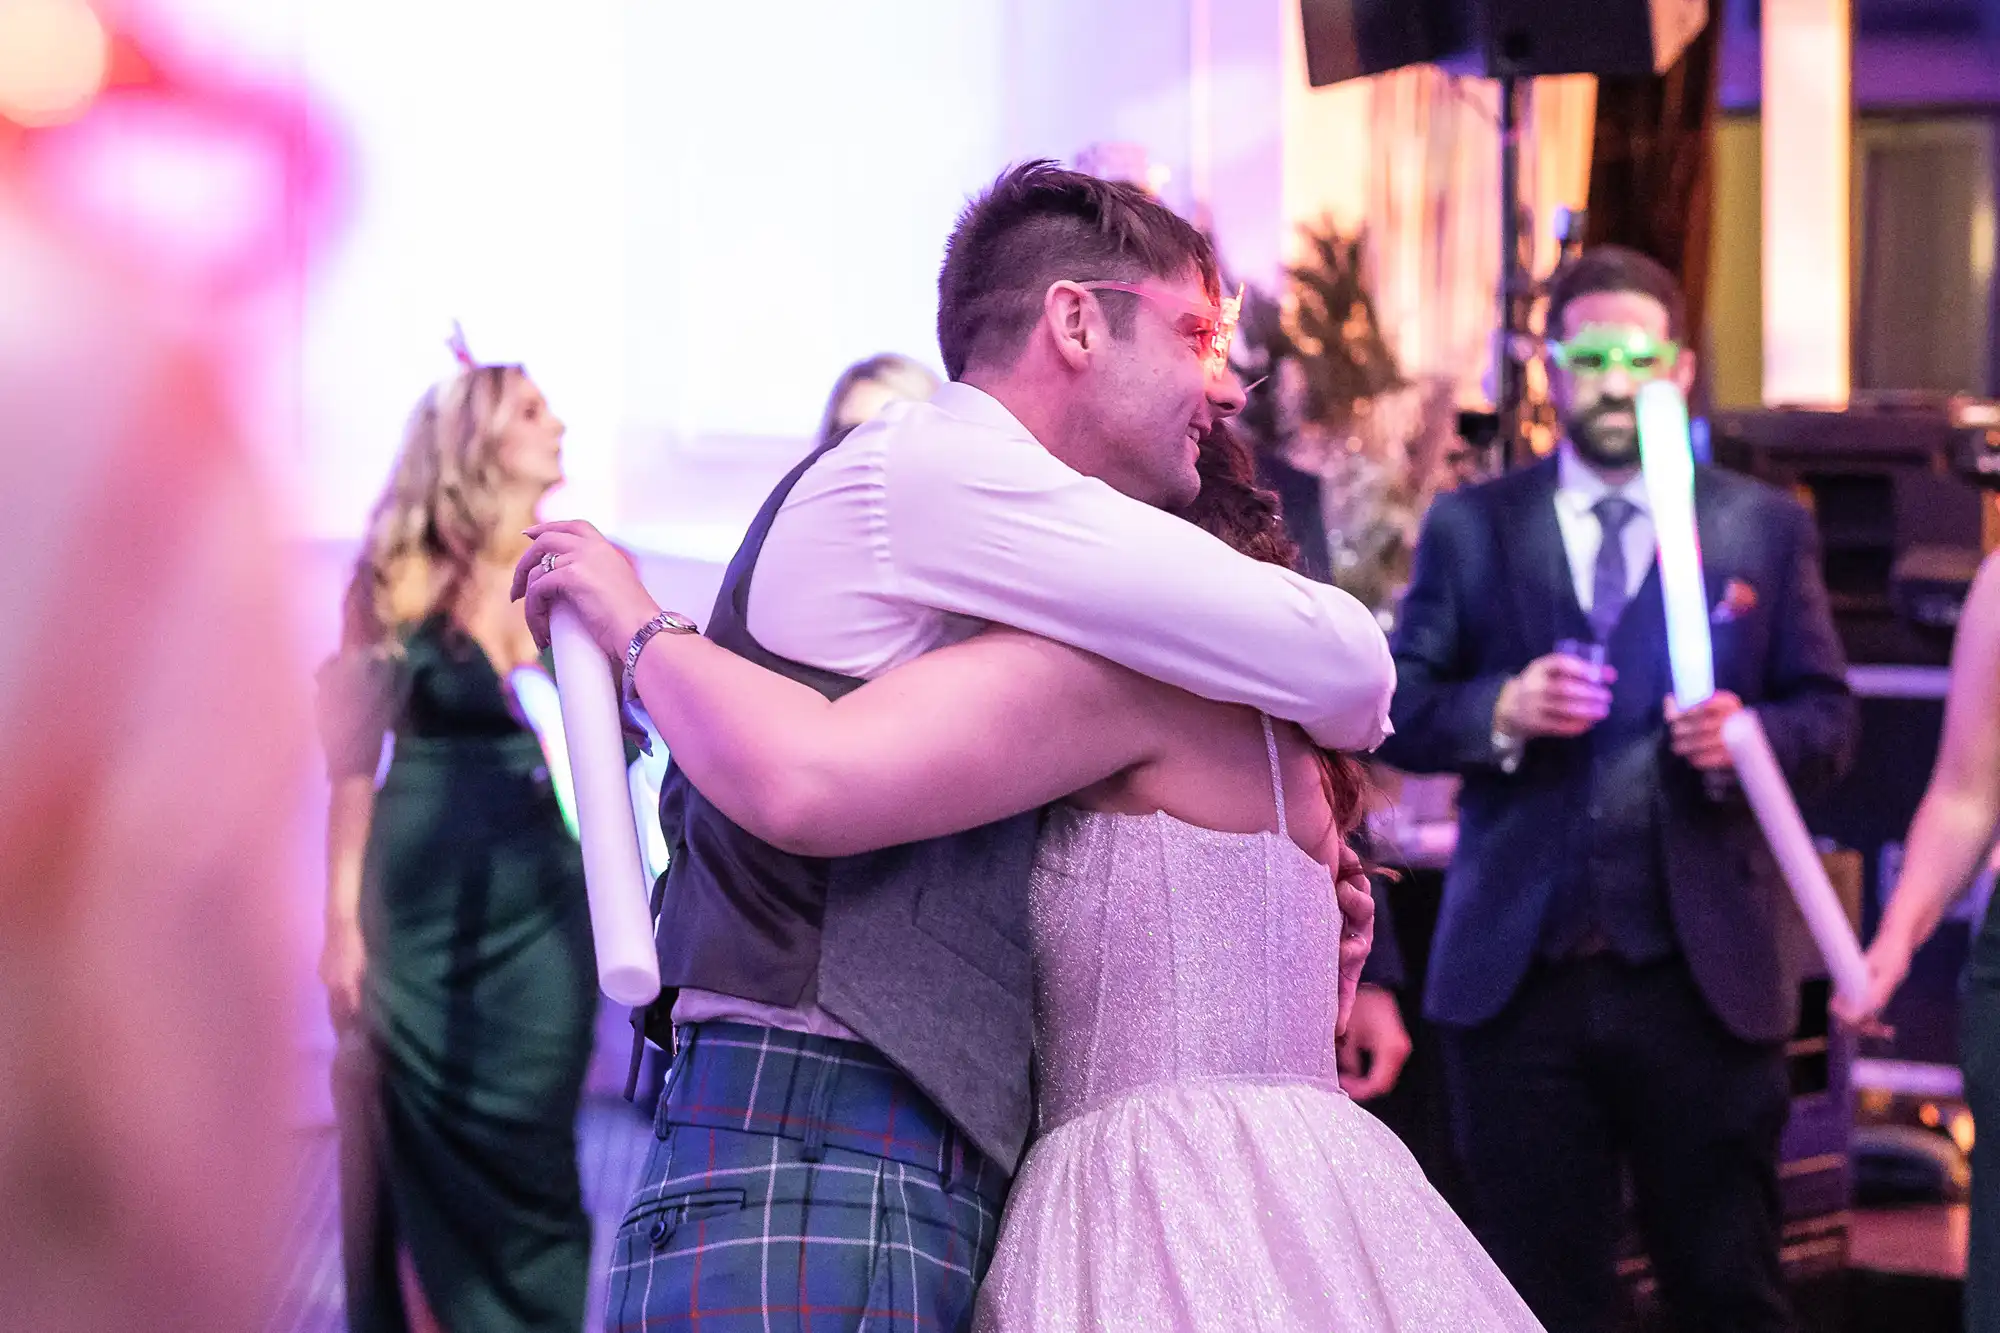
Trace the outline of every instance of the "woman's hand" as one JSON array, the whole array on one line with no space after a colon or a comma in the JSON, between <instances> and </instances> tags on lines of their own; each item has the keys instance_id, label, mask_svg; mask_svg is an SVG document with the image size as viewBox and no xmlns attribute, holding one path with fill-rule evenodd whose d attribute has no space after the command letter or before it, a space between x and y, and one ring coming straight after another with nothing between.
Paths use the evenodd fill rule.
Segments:
<instances>
[{"instance_id":1,"label":"woman's hand","mask_svg":"<svg viewBox=\"0 0 2000 1333\"><path fill-rule=\"evenodd\" d=\"M1342 924L1339 946L1339 993L1336 1038L1345 1034L1366 960L1372 948L1375 917L1375 905L1363 864L1358 854L1343 842L1338 863L1334 868L1336 897Z\"/></svg>"},{"instance_id":2,"label":"woman's hand","mask_svg":"<svg viewBox=\"0 0 2000 1333\"><path fill-rule=\"evenodd\" d=\"M517 565L512 586L512 598L525 601L526 618L537 645L546 648L549 642L548 617L552 605L560 599L577 613L590 635L609 659L620 663L633 635L661 610L643 586L631 561L588 522L576 520L539 524L526 531L532 543Z\"/></svg>"},{"instance_id":3,"label":"woman's hand","mask_svg":"<svg viewBox=\"0 0 2000 1333\"><path fill-rule=\"evenodd\" d=\"M362 1005L362 989L366 971L366 951L358 921L329 922L318 970L320 979L327 989L330 1013L336 1027L344 1026L359 1017Z\"/></svg>"},{"instance_id":4,"label":"woman's hand","mask_svg":"<svg viewBox=\"0 0 2000 1333\"><path fill-rule=\"evenodd\" d=\"M1836 995L1831 1004L1835 1017L1864 1036L1891 1036L1891 1030L1881 1023L1879 1017L1908 975L1914 951L1909 942L1893 931L1879 931L1876 938L1864 955L1868 978L1864 1000L1858 1005L1850 1005Z\"/></svg>"},{"instance_id":5,"label":"woman's hand","mask_svg":"<svg viewBox=\"0 0 2000 1333\"><path fill-rule=\"evenodd\" d=\"M1412 1050L1412 1042L1401 1016L1396 994L1381 986L1365 984L1358 988L1345 1032L1340 1041L1337 1057L1341 1087L1356 1102L1371 1100L1392 1090Z\"/></svg>"}]
</instances>

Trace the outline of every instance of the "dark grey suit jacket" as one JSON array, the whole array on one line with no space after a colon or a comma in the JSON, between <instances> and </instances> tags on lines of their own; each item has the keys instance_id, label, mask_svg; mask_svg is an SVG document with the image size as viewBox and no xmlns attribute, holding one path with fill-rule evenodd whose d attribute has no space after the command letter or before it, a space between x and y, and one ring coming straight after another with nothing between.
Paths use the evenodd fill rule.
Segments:
<instances>
[{"instance_id":1,"label":"dark grey suit jacket","mask_svg":"<svg viewBox=\"0 0 2000 1333\"><path fill-rule=\"evenodd\" d=\"M1467 490L1438 497L1426 520L1393 643L1399 682L1391 712L1396 730L1379 755L1407 771L1461 773L1459 843L1450 869L1428 976L1426 1010L1436 1022L1473 1026L1493 1019L1513 995L1535 956L1575 810L1586 801L1589 765L1581 760L1583 740L1531 740L1516 773L1501 772L1492 745L1493 710L1504 681L1547 652L1579 613L1553 504L1558 470L1553 459ZM1817 535L1807 512L1787 494L1738 474L1705 468L1697 471L1696 508L1710 606L1733 589L1738 610L1712 623L1717 686L1756 708L1782 766L1801 797L1829 786L1849 763L1857 719L1819 565ZM1681 950L1712 1010L1739 1037L1763 1042L1787 1037L1797 1022L1796 980L1787 974L1780 937L1786 894L1759 829L1741 796L1712 801L1697 772L1669 752L1658 705L1652 713L1661 748L1658 818L1671 918ZM1655 571L1627 612L1663 619Z\"/></svg>"}]
</instances>

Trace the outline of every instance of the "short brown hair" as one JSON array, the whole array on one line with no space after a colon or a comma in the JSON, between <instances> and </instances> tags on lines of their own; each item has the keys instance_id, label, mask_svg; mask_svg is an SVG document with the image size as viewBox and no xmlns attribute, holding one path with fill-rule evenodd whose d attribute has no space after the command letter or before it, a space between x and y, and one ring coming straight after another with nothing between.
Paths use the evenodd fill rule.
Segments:
<instances>
[{"instance_id":1,"label":"short brown hair","mask_svg":"<svg viewBox=\"0 0 2000 1333\"><path fill-rule=\"evenodd\" d=\"M1048 286L1063 279L1137 281L1150 277L1172 279L1196 270L1212 298L1220 291L1214 255L1204 235L1138 187L1069 170L1045 159L1013 165L962 213L948 242L939 278L938 339L947 375L957 381L970 365L1011 365L1040 314ZM1129 334L1133 303L1106 306L1116 336Z\"/></svg>"},{"instance_id":2,"label":"short brown hair","mask_svg":"<svg viewBox=\"0 0 2000 1333\"><path fill-rule=\"evenodd\" d=\"M1684 299L1677 281L1666 267L1641 252L1620 245L1607 244L1590 247L1551 276L1547 286L1548 302L1544 325L1547 337L1560 338L1565 333L1562 319L1570 302L1586 295L1611 292L1632 292L1654 299L1667 311L1670 337L1678 341L1685 337L1686 312Z\"/></svg>"}]
</instances>

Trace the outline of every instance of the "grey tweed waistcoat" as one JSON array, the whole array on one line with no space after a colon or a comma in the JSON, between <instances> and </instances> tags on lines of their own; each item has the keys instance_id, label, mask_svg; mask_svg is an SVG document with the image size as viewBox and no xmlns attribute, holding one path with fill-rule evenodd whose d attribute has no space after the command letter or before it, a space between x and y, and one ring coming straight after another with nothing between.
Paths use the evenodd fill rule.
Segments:
<instances>
[{"instance_id":1,"label":"grey tweed waistcoat","mask_svg":"<svg viewBox=\"0 0 2000 1333\"><path fill-rule=\"evenodd\" d=\"M790 855L752 836L715 809L675 765L662 788L661 821L673 857L659 889L658 950L666 988L693 987L774 1005L819 1004L897 1065L995 1163L1011 1173L1023 1151L1031 1121L1032 993L1025 904L1041 812L1029 813L952 836L839 859ZM767 498L727 570L705 634L720 646L837 699L863 682L770 654L750 635L746 622L749 589L762 544L788 493L837 439L810 454ZM649 1014L648 1031L661 1037L674 996L668 991Z\"/></svg>"}]
</instances>

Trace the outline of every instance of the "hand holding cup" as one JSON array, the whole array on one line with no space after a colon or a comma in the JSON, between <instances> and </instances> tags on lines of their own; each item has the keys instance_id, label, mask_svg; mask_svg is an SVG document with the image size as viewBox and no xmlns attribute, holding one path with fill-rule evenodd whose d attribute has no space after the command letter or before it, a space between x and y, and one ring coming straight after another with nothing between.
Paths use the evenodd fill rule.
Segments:
<instances>
[{"instance_id":1,"label":"hand holding cup","mask_svg":"<svg viewBox=\"0 0 2000 1333\"><path fill-rule=\"evenodd\" d=\"M1495 730L1521 740L1547 736L1572 737L1582 735L1608 715L1616 671L1602 662L1602 647L1565 640L1552 652L1534 660L1522 672L1506 683L1495 706Z\"/></svg>"}]
</instances>

